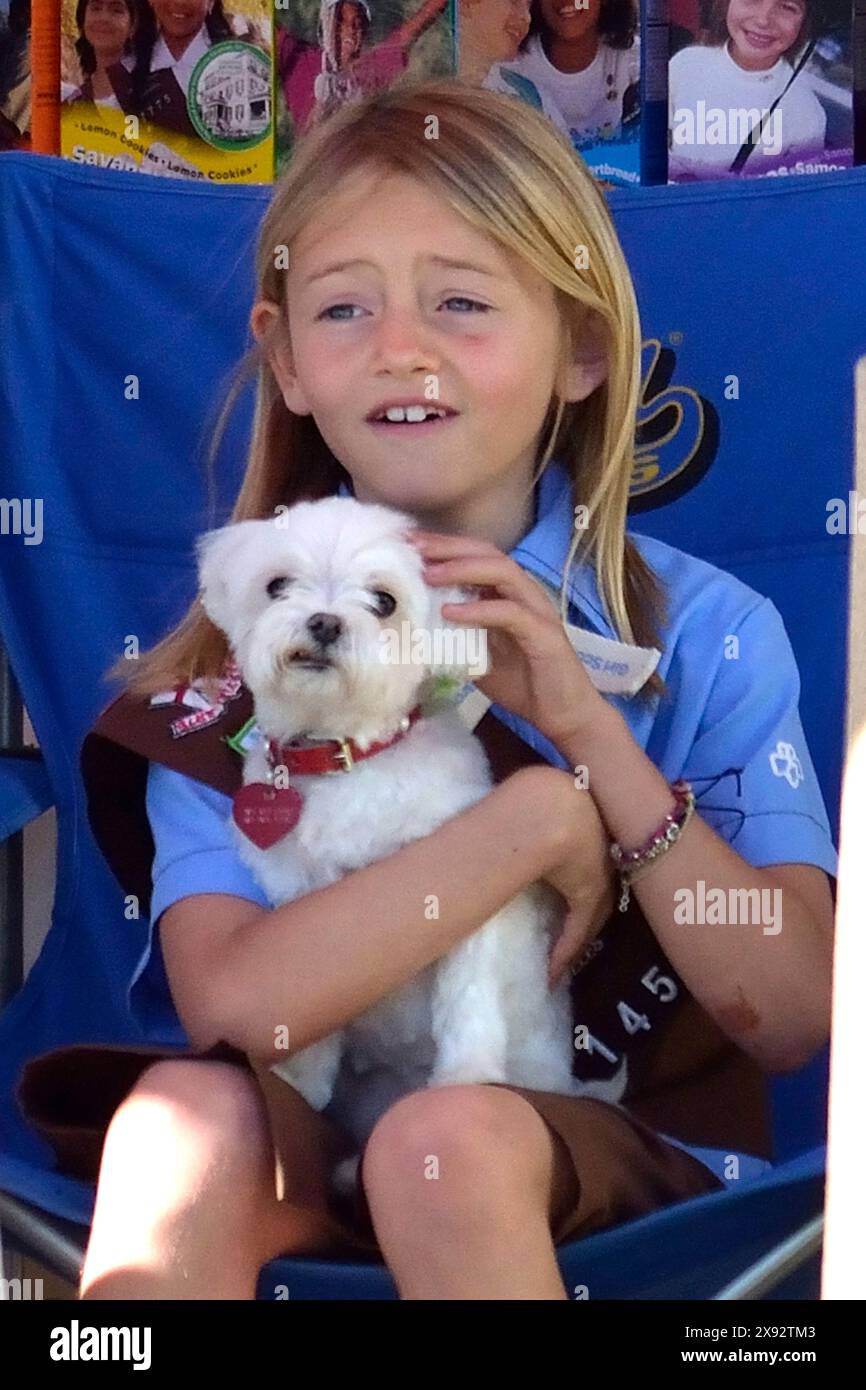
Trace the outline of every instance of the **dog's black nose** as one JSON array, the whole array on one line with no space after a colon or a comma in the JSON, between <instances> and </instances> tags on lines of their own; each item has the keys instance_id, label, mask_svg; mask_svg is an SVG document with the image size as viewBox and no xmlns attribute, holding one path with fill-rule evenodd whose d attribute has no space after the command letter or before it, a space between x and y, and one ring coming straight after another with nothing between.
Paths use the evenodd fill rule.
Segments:
<instances>
[{"instance_id":1,"label":"dog's black nose","mask_svg":"<svg viewBox=\"0 0 866 1390\"><path fill-rule=\"evenodd\" d=\"M306 624L308 630L316 642L322 647L326 647L336 641L342 632L342 621L334 614L320 612L311 615Z\"/></svg>"}]
</instances>

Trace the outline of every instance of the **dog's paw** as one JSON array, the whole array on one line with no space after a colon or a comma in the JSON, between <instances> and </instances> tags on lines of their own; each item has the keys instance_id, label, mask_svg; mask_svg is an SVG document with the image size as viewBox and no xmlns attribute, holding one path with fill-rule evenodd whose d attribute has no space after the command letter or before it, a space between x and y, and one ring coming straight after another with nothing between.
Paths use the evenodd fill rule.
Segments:
<instances>
[{"instance_id":1,"label":"dog's paw","mask_svg":"<svg viewBox=\"0 0 866 1390\"><path fill-rule=\"evenodd\" d=\"M336 1193L343 1196L350 1196L354 1191L357 1183L361 1157L360 1152L341 1160L335 1166L331 1175L331 1186Z\"/></svg>"}]
</instances>

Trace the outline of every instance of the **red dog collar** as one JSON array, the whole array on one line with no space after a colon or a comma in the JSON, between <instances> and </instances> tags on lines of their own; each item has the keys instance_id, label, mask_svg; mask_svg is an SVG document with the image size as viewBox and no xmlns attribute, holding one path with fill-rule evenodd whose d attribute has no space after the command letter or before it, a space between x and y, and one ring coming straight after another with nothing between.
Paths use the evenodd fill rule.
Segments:
<instances>
[{"instance_id":1,"label":"red dog collar","mask_svg":"<svg viewBox=\"0 0 866 1390\"><path fill-rule=\"evenodd\" d=\"M301 815L304 800L295 786L274 786L273 773L282 766L290 773L301 775L350 771L355 763L378 753L398 742L421 717L421 707L416 706L390 738L374 743L362 751L353 740L328 740L305 747L272 739L266 739L266 753L271 781L248 783L239 788L233 799L233 819L243 834L261 849L268 850L293 829Z\"/></svg>"},{"instance_id":2,"label":"red dog collar","mask_svg":"<svg viewBox=\"0 0 866 1390\"><path fill-rule=\"evenodd\" d=\"M341 739L327 740L311 746L299 746L293 742L282 743L274 739L266 739L266 756L272 771L283 765L291 773L306 775L342 771L350 771L354 763L373 756L400 741L421 716L421 706L416 706L401 722L400 726L390 738L372 743L365 749L361 749L353 739Z\"/></svg>"}]
</instances>

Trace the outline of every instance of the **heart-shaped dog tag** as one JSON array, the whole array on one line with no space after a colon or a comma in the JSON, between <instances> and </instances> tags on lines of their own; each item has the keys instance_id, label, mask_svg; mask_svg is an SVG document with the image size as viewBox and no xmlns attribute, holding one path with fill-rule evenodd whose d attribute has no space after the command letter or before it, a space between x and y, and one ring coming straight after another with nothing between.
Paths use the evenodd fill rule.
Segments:
<instances>
[{"instance_id":1,"label":"heart-shaped dog tag","mask_svg":"<svg viewBox=\"0 0 866 1390\"><path fill-rule=\"evenodd\" d=\"M233 801L233 818L236 825L258 848L265 850L270 848L294 828L300 817L303 801L299 792L293 786L276 788L266 783L254 782L242 786L235 794Z\"/></svg>"}]
</instances>

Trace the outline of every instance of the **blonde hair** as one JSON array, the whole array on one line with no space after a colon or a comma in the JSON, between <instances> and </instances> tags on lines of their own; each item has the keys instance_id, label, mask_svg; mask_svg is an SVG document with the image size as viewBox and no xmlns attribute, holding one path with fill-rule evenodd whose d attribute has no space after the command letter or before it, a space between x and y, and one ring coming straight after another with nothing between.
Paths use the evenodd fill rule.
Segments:
<instances>
[{"instance_id":1,"label":"blonde hair","mask_svg":"<svg viewBox=\"0 0 866 1390\"><path fill-rule=\"evenodd\" d=\"M257 388L252 435L244 478L230 520L272 517L278 506L334 493L350 476L326 446L311 416L295 416L286 406L269 362L269 353L287 328L285 274L278 267L278 248L287 248L347 177L362 168L410 175L503 247L521 257L553 286L562 325L562 366L586 340L589 326L607 357L608 377L583 402L566 402L554 394L543 423L534 483L554 456L572 476L572 502L588 508L588 526L575 530L563 567L559 609L567 617L569 569L578 561L594 565L599 591L613 629L624 642L660 646L657 629L664 619L662 585L625 533L640 384L640 325L632 283L604 198L581 159L545 117L516 98L445 79L396 86L338 111L303 137L277 184L260 230L256 262L257 296L280 306L266 335L244 358L219 419L211 459L241 390L255 373ZM116 662L109 675L124 675L131 692L141 695L219 673L228 654L227 643L196 598L179 624L137 662L131 678L128 660ZM657 674L644 688L644 695L665 690Z\"/></svg>"}]
</instances>

